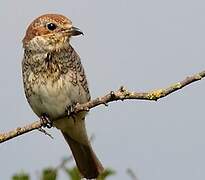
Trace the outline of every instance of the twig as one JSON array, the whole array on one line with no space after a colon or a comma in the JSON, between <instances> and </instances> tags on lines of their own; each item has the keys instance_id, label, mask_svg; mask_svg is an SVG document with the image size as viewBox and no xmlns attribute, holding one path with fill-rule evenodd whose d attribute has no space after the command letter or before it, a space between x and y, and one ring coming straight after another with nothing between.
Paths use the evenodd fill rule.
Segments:
<instances>
[{"instance_id":1,"label":"twig","mask_svg":"<svg viewBox=\"0 0 205 180\"><path fill-rule=\"evenodd\" d=\"M135 174L132 169L128 168L127 170L127 174L131 177L132 180L138 180L137 176Z\"/></svg>"},{"instance_id":2,"label":"twig","mask_svg":"<svg viewBox=\"0 0 205 180\"><path fill-rule=\"evenodd\" d=\"M190 84L196 81L198 81L205 77L205 71L196 74L188 77L181 81L173 84L166 88L159 89L148 92L131 92L126 89L122 86L119 90L116 91L112 91L106 95L95 99L83 104L77 104L74 108L74 112L77 113L81 111L89 111L90 109L102 104L102 105L106 105L110 102L121 100L135 99L142 100L157 101L157 100L166 96ZM31 131L37 129L41 128L43 125L40 120L32 123L23 127L19 127L14 130L4 133L0 134L0 143L4 142L8 140L26 133Z\"/></svg>"},{"instance_id":3,"label":"twig","mask_svg":"<svg viewBox=\"0 0 205 180\"><path fill-rule=\"evenodd\" d=\"M72 161L73 160L73 156L71 154L68 158L64 158L60 164L56 167L56 170L63 169L67 168L65 166L66 163Z\"/></svg>"}]
</instances>

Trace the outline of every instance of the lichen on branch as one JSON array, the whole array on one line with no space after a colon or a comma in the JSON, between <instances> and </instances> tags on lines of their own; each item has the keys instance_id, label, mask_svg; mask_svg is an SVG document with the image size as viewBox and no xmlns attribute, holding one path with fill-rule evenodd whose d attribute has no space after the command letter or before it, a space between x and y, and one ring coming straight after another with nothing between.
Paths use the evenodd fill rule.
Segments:
<instances>
[{"instance_id":1,"label":"lichen on branch","mask_svg":"<svg viewBox=\"0 0 205 180\"><path fill-rule=\"evenodd\" d=\"M178 82L171 85L166 88L162 88L146 92L132 92L126 89L125 87L121 86L118 90L114 91L110 91L109 93L105 95L89 101L89 102L82 104L77 104L74 108L74 113L77 113L81 111L88 111L91 109L100 105L109 105L107 104L114 101L125 100L133 99L136 100L141 100L156 101L159 99L169 95L170 94L196 81L198 81L205 77L205 70L194 75L186 77L184 80ZM16 137L29 132L37 129L38 130L42 128L43 126L42 121L39 120L27 125L20 127L5 133L1 133L0 136L0 143L2 143ZM51 136L45 131L44 131L45 134Z\"/></svg>"}]
</instances>

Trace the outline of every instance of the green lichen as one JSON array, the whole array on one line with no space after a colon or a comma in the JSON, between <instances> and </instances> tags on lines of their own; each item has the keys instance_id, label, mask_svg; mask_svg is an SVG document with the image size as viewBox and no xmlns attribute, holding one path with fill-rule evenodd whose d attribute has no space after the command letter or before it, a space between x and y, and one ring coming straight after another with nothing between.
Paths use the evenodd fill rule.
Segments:
<instances>
[{"instance_id":1,"label":"green lichen","mask_svg":"<svg viewBox=\"0 0 205 180\"><path fill-rule=\"evenodd\" d=\"M176 83L175 82L172 86L171 84L171 88L176 89L180 89L182 86L180 82Z\"/></svg>"},{"instance_id":2,"label":"green lichen","mask_svg":"<svg viewBox=\"0 0 205 180\"><path fill-rule=\"evenodd\" d=\"M199 80L203 78L202 77L200 74L196 74L195 77L198 81Z\"/></svg>"},{"instance_id":3,"label":"green lichen","mask_svg":"<svg viewBox=\"0 0 205 180\"><path fill-rule=\"evenodd\" d=\"M157 89L159 90L155 90L149 93L148 95L148 99L152 100L156 100L164 96L165 94L165 90L163 89Z\"/></svg>"}]
</instances>

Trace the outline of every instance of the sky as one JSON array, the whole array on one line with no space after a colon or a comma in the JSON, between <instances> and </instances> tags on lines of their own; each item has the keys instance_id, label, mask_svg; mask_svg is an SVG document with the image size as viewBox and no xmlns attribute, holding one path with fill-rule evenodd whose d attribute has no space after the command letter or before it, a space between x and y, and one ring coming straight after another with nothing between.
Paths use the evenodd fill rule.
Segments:
<instances>
[{"instance_id":1,"label":"sky","mask_svg":"<svg viewBox=\"0 0 205 180\"><path fill-rule=\"evenodd\" d=\"M10 0L0 0L0 18L1 26L0 31L1 49L0 58L1 62L0 71L0 105L1 109L0 132L4 132L33 122L38 119L29 106L24 95L21 72L21 62L23 55L22 42L26 29L32 20L45 13L60 13L70 18L75 26L84 31L84 36L73 38L71 43L75 48L81 57L89 83L91 94L93 98L104 95L112 90L116 90L122 85L132 91L142 92L164 87L183 79L187 76L205 70L205 2L201 0L174 0L170 1L158 0L147 0L143 1L135 0L105 0L101 1L91 0L69 0L47 1L37 0L33 1L23 0L16 1ZM116 176L110 177L109 180L125 180L130 178L126 173L126 168L132 168L139 180L182 180L205 179L204 153L205 149L205 135L204 102L205 80L201 80L156 102L133 100L110 103L109 107L99 106L91 110L87 117L86 122L89 135L94 134L93 148L104 166L113 168L117 172ZM71 153L59 131L53 127L49 132L54 136L53 140L38 131L34 131L8 141L0 145L0 179L9 180L14 173L24 170L32 175L32 180L37 180L41 169L45 167L54 167L58 165L63 157L69 157ZM65 180L62 171L59 176L59 180Z\"/></svg>"}]
</instances>

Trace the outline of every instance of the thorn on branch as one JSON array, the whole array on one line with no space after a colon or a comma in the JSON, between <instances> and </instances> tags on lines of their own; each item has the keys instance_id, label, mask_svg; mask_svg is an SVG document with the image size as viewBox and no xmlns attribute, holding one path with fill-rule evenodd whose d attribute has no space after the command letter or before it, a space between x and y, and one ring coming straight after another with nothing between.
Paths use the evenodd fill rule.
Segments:
<instances>
[{"instance_id":1,"label":"thorn on branch","mask_svg":"<svg viewBox=\"0 0 205 180\"><path fill-rule=\"evenodd\" d=\"M125 87L123 86L122 85L119 89L120 92L123 93L126 91Z\"/></svg>"},{"instance_id":2,"label":"thorn on branch","mask_svg":"<svg viewBox=\"0 0 205 180\"><path fill-rule=\"evenodd\" d=\"M131 93L123 86L121 86L118 91L121 93L120 98L122 101L126 98L130 96Z\"/></svg>"}]
</instances>

